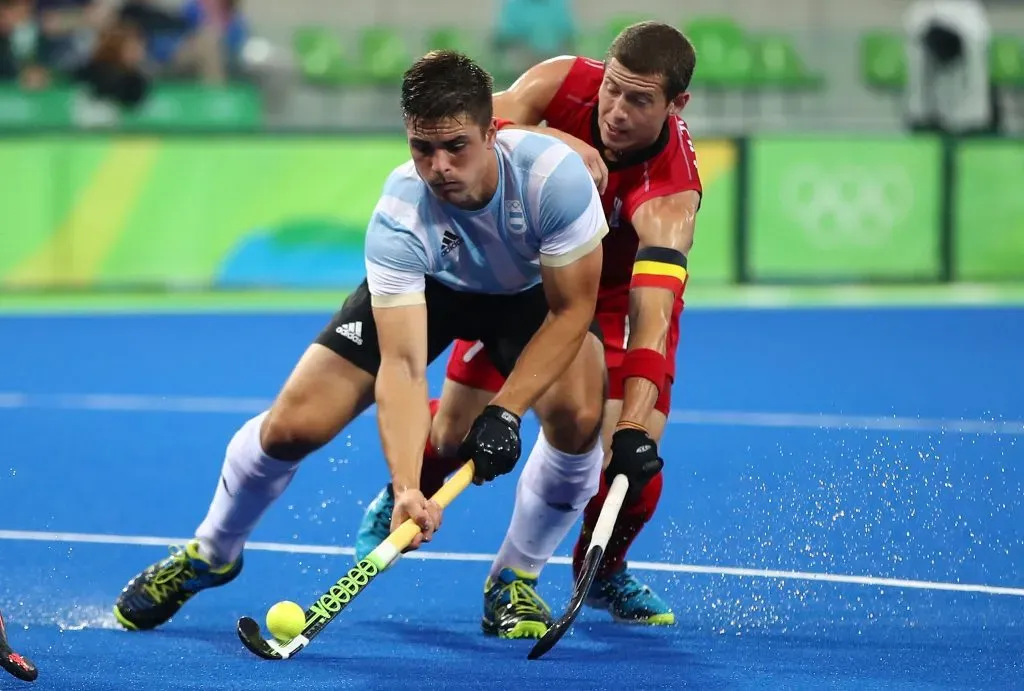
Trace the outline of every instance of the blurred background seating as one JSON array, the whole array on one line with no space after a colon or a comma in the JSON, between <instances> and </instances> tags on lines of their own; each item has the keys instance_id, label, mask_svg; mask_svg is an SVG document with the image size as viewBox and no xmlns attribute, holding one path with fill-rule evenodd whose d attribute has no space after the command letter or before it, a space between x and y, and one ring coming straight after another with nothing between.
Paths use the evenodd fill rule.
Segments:
<instances>
[{"instance_id":1,"label":"blurred background seating","mask_svg":"<svg viewBox=\"0 0 1024 691\"><path fill-rule=\"evenodd\" d=\"M740 134L748 131L899 130L907 127L908 12L915 3L907 0L789 0L768 4L751 0L694 0L683 9L668 1L640 0L629 4L559 0L495 0L491 2L418 4L401 0L362 3L299 0L1 0L0 75L7 84L4 100L13 100L12 87L28 92L21 112L39 111L27 102L53 100L38 92L62 88L89 55L104 27L116 22L133 24L145 38L145 73L161 87L153 91L155 110L170 108L166 102L233 115L244 126L257 121L276 128L391 128L398 124L392 93L411 58L432 48L453 47L472 54L493 72L500 86L505 86L529 64L554 55L573 52L601 58L611 38L626 24L645 17L673 23L692 37L700 57L688 118L696 130L709 134ZM1020 92L1024 87L1024 4L995 0L982 6L992 28L985 67L1007 132L1021 132ZM18 108L13 114L0 112L1 124L16 125Z\"/></svg>"},{"instance_id":2,"label":"blurred background seating","mask_svg":"<svg viewBox=\"0 0 1024 691\"><path fill-rule=\"evenodd\" d=\"M433 48L453 48L469 53L493 73L498 89L508 86L529 64L565 52L600 58L623 26L647 18L673 23L697 46L698 62L685 117L696 140L706 191L694 253L694 282L735 282L1024 280L1024 213L1015 181L1023 180L1024 4L1013 0L776 0L692 0L683 7L667 0L634 0L627 5L606 0L493 0L476 3L455 2L280 0L0 0L0 166L38 170L0 188L0 202L19 237L0 251L0 286L19 288L60 285L169 286L348 286L360 277L361 230L388 168L407 156L397 98L401 75L414 58ZM258 206L248 199L252 189L265 190ZM131 135L147 135L145 150ZM211 233L224 239L209 250Z\"/></svg>"}]
</instances>

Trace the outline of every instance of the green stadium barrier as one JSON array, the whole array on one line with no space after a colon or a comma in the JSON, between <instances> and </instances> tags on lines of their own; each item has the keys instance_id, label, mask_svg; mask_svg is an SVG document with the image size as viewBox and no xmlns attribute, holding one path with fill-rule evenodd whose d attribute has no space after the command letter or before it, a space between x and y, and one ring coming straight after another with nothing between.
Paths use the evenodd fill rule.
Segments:
<instances>
[{"instance_id":1,"label":"green stadium barrier","mask_svg":"<svg viewBox=\"0 0 1024 691\"><path fill-rule=\"evenodd\" d=\"M750 141L747 216L747 276L754 282L810 281L937 280L942 277L941 237L942 143L932 138L808 137L763 137Z\"/></svg>"},{"instance_id":2,"label":"green stadium barrier","mask_svg":"<svg viewBox=\"0 0 1024 691\"><path fill-rule=\"evenodd\" d=\"M956 158L954 232L954 256L955 274L958 279L971 281L1024 279L1024 172L1024 142L1005 140L979 140L960 143Z\"/></svg>"},{"instance_id":3,"label":"green stadium barrier","mask_svg":"<svg viewBox=\"0 0 1024 691\"><path fill-rule=\"evenodd\" d=\"M728 140L702 140L695 143L700 176L704 191L696 223L693 247L688 258L689 280L697 284L727 284L735 281L736 253L737 197L739 190L738 148L735 142Z\"/></svg>"},{"instance_id":4,"label":"green stadium barrier","mask_svg":"<svg viewBox=\"0 0 1024 691\"><path fill-rule=\"evenodd\" d=\"M42 128L70 128L73 123L73 99L75 92L70 89L52 89L34 92L22 90L15 85L0 85L0 129L7 130L37 129Z\"/></svg>"},{"instance_id":5,"label":"green stadium barrier","mask_svg":"<svg viewBox=\"0 0 1024 691\"><path fill-rule=\"evenodd\" d=\"M162 136L16 138L0 143L0 167L26 171L0 187L0 207L16 233L5 234L0 254L0 285L17 288L208 287L218 285L304 285L340 281L345 288L353 285L350 273L355 266L361 275L362 236L387 172L409 156L405 145L393 137L381 139Z\"/></svg>"},{"instance_id":6,"label":"green stadium barrier","mask_svg":"<svg viewBox=\"0 0 1024 691\"><path fill-rule=\"evenodd\" d=\"M5 227L17 230L0 234L0 289L81 289L250 287L352 288L365 274L362 252L364 231L388 172L409 157L407 145L401 137L287 136L141 136L41 135L0 140L0 168L19 173L6 177L0 191ZM706 190L691 261L693 282L727 282L732 280L736 195L736 146L730 141L709 141L696 144Z\"/></svg>"},{"instance_id":7,"label":"green stadium barrier","mask_svg":"<svg viewBox=\"0 0 1024 691\"><path fill-rule=\"evenodd\" d=\"M350 287L362 277L362 237L386 173L409 156L401 137L150 134L133 134L38 134L0 139L0 167L9 172L0 188L4 233L0 233L0 289L77 289L253 287ZM934 281L945 276L944 261L951 258L953 278L972 281L1024 279L1024 197L1017 188L1024 177L1024 141L984 139L953 142L952 175L944 174L943 142L929 138L764 137L748 142L745 162L738 146L730 140L700 140L696 146L705 190L689 264L693 283L720 284L736 281L737 252L744 258L745 278L751 282L820 281Z\"/></svg>"},{"instance_id":8,"label":"green stadium barrier","mask_svg":"<svg viewBox=\"0 0 1024 691\"><path fill-rule=\"evenodd\" d=\"M235 131L259 127L263 122L261 97L255 88L245 85L231 85L209 89L195 85L161 85L154 88L144 103L136 110L123 113L116 124L120 130L179 130L186 129ZM0 129L9 131L49 129L71 130L88 117L88 107L83 101L81 91L69 88L57 88L40 91L23 91L13 86L0 86Z\"/></svg>"}]
</instances>

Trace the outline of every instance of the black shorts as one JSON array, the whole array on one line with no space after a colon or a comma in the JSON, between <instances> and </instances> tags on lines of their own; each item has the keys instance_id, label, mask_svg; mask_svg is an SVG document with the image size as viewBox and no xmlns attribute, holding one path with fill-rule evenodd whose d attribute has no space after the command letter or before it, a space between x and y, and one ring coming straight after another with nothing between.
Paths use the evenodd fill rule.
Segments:
<instances>
[{"instance_id":1,"label":"black shorts","mask_svg":"<svg viewBox=\"0 0 1024 691\"><path fill-rule=\"evenodd\" d=\"M454 340L482 341L497 370L505 377L510 374L520 354L547 317L548 307L544 291L541 285L513 295L491 295L456 291L428 278L425 283L428 335L428 362L432 362L448 348ZM315 342L325 346L362 369L376 376L380 363L380 353L367 283L365 279L348 298L317 338ZM595 318L589 330L601 340L601 333Z\"/></svg>"}]
</instances>

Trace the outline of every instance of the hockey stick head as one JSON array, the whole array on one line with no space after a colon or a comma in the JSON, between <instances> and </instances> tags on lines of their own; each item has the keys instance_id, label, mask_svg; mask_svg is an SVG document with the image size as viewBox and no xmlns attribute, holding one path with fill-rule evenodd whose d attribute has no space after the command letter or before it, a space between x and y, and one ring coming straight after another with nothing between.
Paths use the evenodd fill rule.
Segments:
<instances>
[{"instance_id":1,"label":"hockey stick head","mask_svg":"<svg viewBox=\"0 0 1024 691\"><path fill-rule=\"evenodd\" d=\"M8 642L5 623L0 613L0 666L15 677L24 681L35 681L38 677L38 670L32 662L11 649Z\"/></svg>"},{"instance_id":2,"label":"hockey stick head","mask_svg":"<svg viewBox=\"0 0 1024 691\"><path fill-rule=\"evenodd\" d=\"M573 622L570 620L561 619L551 626L541 639L538 640L528 654L528 660L534 660L539 659L554 647L554 646L568 630Z\"/></svg>"},{"instance_id":3,"label":"hockey stick head","mask_svg":"<svg viewBox=\"0 0 1024 691\"><path fill-rule=\"evenodd\" d=\"M35 681L38 677L38 670L32 662L5 646L0 646L0 666L14 676L25 681Z\"/></svg>"},{"instance_id":4,"label":"hockey stick head","mask_svg":"<svg viewBox=\"0 0 1024 691\"><path fill-rule=\"evenodd\" d=\"M595 544L587 553L579 578L574 586L574 590L567 610L548 630L537 642L528 654L529 661L538 659L551 650L570 628L581 610L587 595L598 571L604 552L603 547Z\"/></svg>"},{"instance_id":5,"label":"hockey stick head","mask_svg":"<svg viewBox=\"0 0 1024 691\"><path fill-rule=\"evenodd\" d=\"M279 643L275 640L265 638L262 634L260 624L252 618L244 616L238 620L237 633L243 645L253 653L261 658L269 660L278 660L287 659L302 649L309 641L301 634L285 643Z\"/></svg>"}]
</instances>

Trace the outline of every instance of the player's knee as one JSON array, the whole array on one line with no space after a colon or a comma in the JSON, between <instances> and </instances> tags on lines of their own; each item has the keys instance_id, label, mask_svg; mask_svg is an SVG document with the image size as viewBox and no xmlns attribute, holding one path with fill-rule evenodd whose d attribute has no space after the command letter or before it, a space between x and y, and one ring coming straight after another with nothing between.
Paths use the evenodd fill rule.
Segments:
<instances>
[{"instance_id":1,"label":"player's knee","mask_svg":"<svg viewBox=\"0 0 1024 691\"><path fill-rule=\"evenodd\" d=\"M261 428L260 441L264 452L271 457L283 461L298 461L325 445L330 441L334 433L333 426L309 406L296 402L279 401L271 409L265 419Z\"/></svg>"},{"instance_id":2,"label":"player's knee","mask_svg":"<svg viewBox=\"0 0 1024 691\"><path fill-rule=\"evenodd\" d=\"M547 438L553 447L565 453L577 454L590 450L599 441L603 411L601 401L568 401L550 406L544 412L541 421Z\"/></svg>"}]
</instances>

